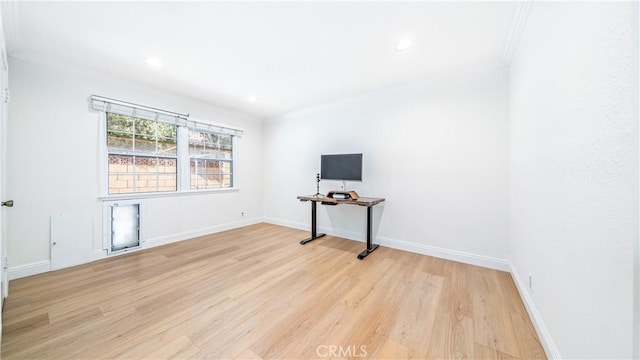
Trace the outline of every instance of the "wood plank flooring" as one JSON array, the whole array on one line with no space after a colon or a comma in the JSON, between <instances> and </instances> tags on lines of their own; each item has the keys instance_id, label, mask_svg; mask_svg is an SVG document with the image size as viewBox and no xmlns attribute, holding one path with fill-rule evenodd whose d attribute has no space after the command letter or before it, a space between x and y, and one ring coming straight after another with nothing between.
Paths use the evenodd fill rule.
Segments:
<instances>
[{"instance_id":1,"label":"wood plank flooring","mask_svg":"<svg viewBox=\"0 0 640 360\"><path fill-rule=\"evenodd\" d=\"M362 261L355 259L365 244L328 236L302 246L297 241L308 236L307 232L268 224L258 224L35 276L12 281L3 314L2 359L278 359L282 358L487 359L543 359L545 355L511 278L507 273L382 247Z\"/></svg>"}]
</instances>

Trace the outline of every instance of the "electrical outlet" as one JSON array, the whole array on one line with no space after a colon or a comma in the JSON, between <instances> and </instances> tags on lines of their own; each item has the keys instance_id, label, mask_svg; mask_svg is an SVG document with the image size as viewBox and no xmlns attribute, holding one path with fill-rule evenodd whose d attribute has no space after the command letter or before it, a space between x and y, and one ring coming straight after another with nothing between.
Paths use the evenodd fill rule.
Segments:
<instances>
[{"instance_id":1,"label":"electrical outlet","mask_svg":"<svg viewBox=\"0 0 640 360\"><path fill-rule=\"evenodd\" d=\"M532 290L532 275L533 274L529 273L529 289Z\"/></svg>"}]
</instances>

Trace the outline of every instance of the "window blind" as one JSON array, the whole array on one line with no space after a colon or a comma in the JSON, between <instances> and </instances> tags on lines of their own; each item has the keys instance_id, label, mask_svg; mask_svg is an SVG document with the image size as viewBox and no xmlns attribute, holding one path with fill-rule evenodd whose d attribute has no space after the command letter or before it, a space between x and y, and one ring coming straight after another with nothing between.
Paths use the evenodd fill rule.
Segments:
<instances>
[{"instance_id":1,"label":"window blind","mask_svg":"<svg viewBox=\"0 0 640 360\"><path fill-rule=\"evenodd\" d=\"M91 106L93 110L112 113L129 116L175 124L179 126L225 134L236 136L242 136L244 130L228 126L190 118L189 114L183 114L132 103L104 97L96 95L91 95Z\"/></svg>"},{"instance_id":2,"label":"window blind","mask_svg":"<svg viewBox=\"0 0 640 360\"><path fill-rule=\"evenodd\" d=\"M242 136L243 132L243 129L234 128L227 126L206 122L193 119L190 119L185 122L186 126L191 129L200 130L230 135L235 136Z\"/></svg>"},{"instance_id":3,"label":"window blind","mask_svg":"<svg viewBox=\"0 0 640 360\"><path fill-rule=\"evenodd\" d=\"M91 95L92 110L118 114L151 120L155 120L179 125L188 119L189 115L159 109L122 101L94 95Z\"/></svg>"}]
</instances>

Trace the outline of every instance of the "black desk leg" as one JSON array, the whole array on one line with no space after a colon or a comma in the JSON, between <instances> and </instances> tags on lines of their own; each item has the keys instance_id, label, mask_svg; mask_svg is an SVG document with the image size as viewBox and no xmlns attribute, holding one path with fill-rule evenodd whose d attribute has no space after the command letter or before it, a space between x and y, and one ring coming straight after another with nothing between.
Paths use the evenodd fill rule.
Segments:
<instances>
[{"instance_id":1,"label":"black desk leg","mask_svg":"<svg viewBox=\"0 0 640 360\"><path fill-rule=\"evenodd\" d=\"M367 248L356 257L361 260L363 259L367 256L372 252L380 246L376 244L374 245L372 241L372 206L368 206L367 209Z\"/></svg>"},{"instance_id":2,"label":"black desk leg","mask_svg":"<svg viewBox=\"0 0 640 360\"><path fill-rule=\"evenodd\" d=\"M300 244L303 245L318 238L325 236L326 234L323 233L317 234L316 217L316 212L317 202L315 201L311 201L311 237L305 239L300 241Z\"/></svg>"}]
</instances>

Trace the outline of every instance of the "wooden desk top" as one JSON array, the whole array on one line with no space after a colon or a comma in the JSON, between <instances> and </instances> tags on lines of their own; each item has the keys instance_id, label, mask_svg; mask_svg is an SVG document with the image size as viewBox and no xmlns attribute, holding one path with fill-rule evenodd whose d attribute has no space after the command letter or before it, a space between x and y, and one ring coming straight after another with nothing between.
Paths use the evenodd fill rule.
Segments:
<instances>
[{"instance_id":1,"label":"wooden desk top","mask_svg":"<svg viewBox=\"0 0 640 360\"><path fill-rule=\"evenodd\" d=\"M330 198L323 196L307 195L309 196L298 196L297 199L304 201L309 201L320 202L330 204L348 204L364 206L370 207L385 201L385 198L360 197L356 200L350 199L338 199Z\"/></svg>"}]
</instances>

